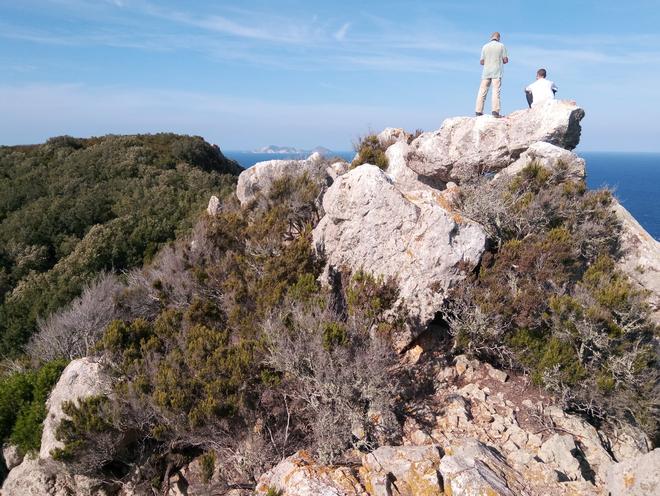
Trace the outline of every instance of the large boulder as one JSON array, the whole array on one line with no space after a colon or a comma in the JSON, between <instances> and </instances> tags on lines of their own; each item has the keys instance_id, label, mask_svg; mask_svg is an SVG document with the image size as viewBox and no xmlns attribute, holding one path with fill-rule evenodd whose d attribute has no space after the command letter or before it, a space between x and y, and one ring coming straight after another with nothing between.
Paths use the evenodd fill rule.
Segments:
<instances>
[{"instance_id":1,"label":"large boulder","mask_svg":"<svg viewBox=\"0 0 660 496\"><path fill-rule=\"evenodd\" d=\"M533 144L513 163L509 166L501 170L495 177L495 179L506 176L514 176L530 165L535 164L540 166L548 170L553 173L563 173L565 179L576 180L584 179L585 175L585 161L573 152L552 144L545 142L538 142Z\"/></svg>"},{"instance_id":2,"label":"large boulder","mask_svg":"<svg viewBox=\"0 0 660 496\"><path fill-rule=\"evenodd\" d=\"M402 193L391 178L376 166L365 164L340 177L328 190L323 199L325 215L314 230L313 235L316 251L325 256L329 267L363 271L397 281L401 299L418 325L412 326L403 335L395 336L394 345L399 350L404 349L424 326L430 322L443 303L449 288L462 279L477 265L485 248L486 237L481 226L453 212L440 192L424 191Z\"/></svg>"},{"instance_id":3,"label":"large boulder","mask_svg":"<svg viewBox=\"0 0 660 496\"><path fill-rule=\"evenodd\" d=\"M314 153L304 160L273 160L260 162L242 172L239 177L236 189L236 194L242 206L246 205L255 200L261 195L267 195L274 182L288 176L306 173L312 178L322 183L330 184L334 178L344 172L348 164L341 162L330 164L318 153Z\"/></svg>"},{"instance_id":4,"label":"large boulder","mask_svg":"<svg viewBox=\"0 0 660 496\"><path fill-rule=\"evenodd\" d=\"M435 446L385 446L363 456L360 472L365 487L370 496L388 496L394 494L402 496L439 496L444 494L438 474L438 469L441 457L439 448Z\"/></svg>"},{"instance_id":5,"label":"large boulder","mask_svg":"<svg viewBox=\"0 0 660 496\"><path fill-rule=\"evenodd\" d=\"M516 160L534 143L542 141L570 150L578 145L581 130L580 123L585 111L572 102L553 100L534 108L515 112L504 118L499 119L488 116L478 117L457 117L446 119L439 130L422 134L412 142L407 159L407 165L420 175L447 182L452 181L457 182L486 171L498 171L510 165Z\"/></svg>"},{"instance_id":6,"label":"large boulder","mask_svg":"<svg viewBox=\"0 0 660 496\"><path fill-rule=\"evenodd\" d=\"M611 465L608 472L606 482L606 488L609 495L643 496L657 496L660 492L660 447L648 453Z\"/></svg>"},{"instance_id":7,"label":"large boulder","mask_svg":"<svg viewBox=\"0 0 660 496\"><path fill-rule=\"evenodd\" d=\"M643 289L648 291L650 304L652 308L653 316L656 323L660 324L660 243L652 237L620 203L615 202L614 211L621 223L622 228L621 239L622 256L618 263L620 268Z\"/></svg>"},{"instance_id":8,"label":"large boulder","mask_svg":"<svg viewBox=\"0 0 660 496\"><path fill-rule=\"evenodd\" d=\"M265 496L272 489L282 491L282 496L367 496L361 484L349 468L341 467L319 466L308 453L301 451L283 460L273 468L260 477L255 490L256 495Z\"/></svg>"},{"instance_id":9,"label":"large boulder","mask_svg":"<svg viewBox=\"0 0 660 496\"><path fill-rule=\"evenodd\" d=\"M86 496L108 496L114 493L113 486L84 476L68 474L59 463L55 462L51 459L40 459L27 456L22 463L10 471L2 486L0 493L3 496L69 496L73 495Z\"/></svg>"},{"instance_id":10,"label":"large boulder","mask_svg":"<svg viewBox=\"0 0 660 496\"><path fill-rule=\"evenodd\" d=\"M447 449L447 456L443 457L439 466L439 470L443 478L445 493L455 496L469 496L486 494L496 496L512 496L525 493L524 488L525 484L519 480L520 475L510 467L502 456L492 449L475 439L467 438L460 445Z\"/></svg>"},{"instance_id":11,"label":"large boulder","mask_svg":"<svg viewBox=\"0 0 660 496\"><path fill-rule=\"evenodd\" d=\"M60 422L65 416L61 406L68 401L76 401L86 397L109 394L112 389L112 380L99 362L91 358L83 358L72 361L65 369L46 402L47 414L44 425L39 456L44 459L50 458L52 449L64 447L62 443L56 439L55 432Z\"/></svg>"}]
</instances>

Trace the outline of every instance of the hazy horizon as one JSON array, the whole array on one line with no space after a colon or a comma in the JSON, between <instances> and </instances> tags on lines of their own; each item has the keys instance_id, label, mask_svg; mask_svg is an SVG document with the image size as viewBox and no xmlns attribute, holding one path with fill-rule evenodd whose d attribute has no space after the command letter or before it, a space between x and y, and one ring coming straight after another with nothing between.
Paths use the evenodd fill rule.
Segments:
<instances>
[{"instance_id":1,"label":"hazy horizon","mask_svg":"<svg viewBox=\"0 0 660 496\"><path fill-rule=\"evenodd\" d=\"M446 117L472 114L481 69L478 62L480 49L493 30L499 30L511 56L503 78L503 113L526 107L522 89L533 80L536 69L543 65L559 87L558 97L576 100L586 111L581 146L593 151L660 151L659 96L652 83L660 76L659 9L654 1L640 0L633 5L612 1L555 2L533 6L519 0L495 3L483 0L403 3L397 1L321 2L246 0L237 8L228 2L153 0L24 0L20 2L0 2L0 144L40 143L53 136L67 134L75 136L169 132L199 135L227 150L251 150L271 143L309 149L319 146L347 151L357 136L388 127L435 130Z\"/></svg>"}]
</instances>

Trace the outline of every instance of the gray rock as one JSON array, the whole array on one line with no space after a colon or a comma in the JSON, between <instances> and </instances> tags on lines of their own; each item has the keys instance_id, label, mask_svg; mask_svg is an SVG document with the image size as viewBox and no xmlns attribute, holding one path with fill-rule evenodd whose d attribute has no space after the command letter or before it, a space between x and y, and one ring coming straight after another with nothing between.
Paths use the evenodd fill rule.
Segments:
<instances>
[{"instance_id":1,"label":"gray rock","mask_svg":"<svg viewBox=\"0 0 660 496\"><path fill-rule=\"evenodd\" d=\"M2 453L5 464L8 470L12 470L12 469L20 464L23 460L25 455L19 447L11 444L5 444L2 449Z\"/></svg>"},{"instance_id":2,"label":"gray rock","mask_svg":"<svg viewBox=\"0 0 660 496\"><path fill-rule=\"evenodd\" d=\"M298 452L282 461L259 478L255 491L256 495L265 496L271 488L283 491L283 496L367 496L361 484L348 467L327 467L317 465L307 452Z\"/></svg>"},{"instance_id":3,"label":"gray rock","mask_svg":"<svg viewBox=\"0 0 660 496\"><path fill-rule=\"evenodd\" d=\"M388 496L394 494L405 496L425 496L442 495L443 491L438 476L438 469L440 462L440 452L437 446L429 445L425 446L387 446L381 447L363 457L360 472L365 487L370 496Z\"/></svg>"},{"instance_id":4,"label":"gray rock","mask_svg":"<svg viewBox=\"0 0 660 496\"><path fill-rule=\"evenodd\" d=\"M388 175L376 166L364 164L340 177L328 190L323 199L325 215L314 230L313 235L316 250L325 256L329 267L349 268L354 271L360 270L397 281L402 300L418 324L402 335L395 337L394 346L400 350L406 347L434 316L441 306L450 287L465 277L467 272L476 266L485 248L485 235L481 226L443 207L439 193L421 191L415 194L402 193Z\"/></svg>"},{"instance_id":5,"label":"gray rock","mask_svg":"<svg viewBox=\"0 0 660 496\"><path fill-rule=\"evenodd\" d=\"M62 409L62 404L67 401L74 401L85 397L109 394L112 389L112 381L99 363L90 358L84 358L71 361L64 370L46 403L47 413L44 425L39 456L43 458L50 458L50 454L53 449L63 447L62 443L56 439L55 434L57 427L64 416Z\"/></svg>"},{"instance_id":6,"label":"gray rock","mask_svg":"<svg viewBox=\"0 0 660 496\"><path fill-rule=\"evenodd\" d=\"M396 128L388 127L378 134L377 138L381 146L386 148L394 144L399 142L403 143L407 143L408 139L410 136L404 129L400 128Z\"/></svg>"},{"instance_id":7,"label":"gray rock","mask_svg":"<svg viewBox=\"0 0 660 496\"><path fill-rule=\"evenodd\" d=\"M634 281L642 288L649 292L649 301L651 305L655 322L660 325L660 242L656 241L637 221L620 203L615 202L614 211L621 223L623 230L621 235L623 256L618 263L620 268Z\"/></svg>"},{"instance_id":8,"label":"gray rock","mask_svg":"<svg viewBox=\"0 0 660 496\"><path fill-rule=\"evenodd\" d=\"M558 146L545 142L538 142L533 144L513 163L509 166L501 170L495 177L495 179L506 176L513 176L520 172L526 167L533 163L535 163L553 172L558 171L560 165L565 166L564 176L566 179L577 180L584 179L585 175L585 161L574 153Z\"/></svg>"},{"instance_id":9,"label":"gray rock","mask_svg":"<svg viewBox=\"0 0 660 496\"><path fill-rule=\"evenodd\" d=\"M504 459L481 442L471 438L466 438L461 445L446 450L447 456L442 458L439 469L444 481L444 492L453 496L471 496L483 494L505 496L512 496L526 493L523 489L524 485L519 481L519 474L508 465Z\"/></svg>"},{"instance_id":10,"label":"gray rock","mask_svg":"<svg viewBox=\"0 0 660 496\"><path fill-rule=\"evenodd\" d=\"M407 159L407 165L420 175L438 179L445 182L450 181L458 182L483 171L498 171L510 165L517 159L534 143L542 141L570 150L578 145L581 129L579 122L584 116L584 111L572 102L553 100L534 108L518 111L502 119L486 117L456 117L445 120L438 131L423 134L412 142Z\"/></svg>"},{"instance_id":11,"label":"gray rock","mask_svg":"<svg viewBox=\"0 0 660 496\"><path fill-rule=\"evenodd\" d=\"M561 435L554 433L548 440L544 442L539 450L538 455L546 464L555 464L564 475L571 480L581 480L582 478L579 461L574 457L573 453L577 451L575 441L571 435Z\"/></svg>"},{"instance_id":12,"label":"gray rock","mask_svg":"<svg viewBox=\"0 0 660 496\"><path fill-rule=\"evenodd\" d=\"M207 213L211 216L215 216L219 213L220 205L220 201L218 197L214 195L209 199L209 202L207 208Z\"/></svg>"},{"instance_id":13,"label":"gray rock","mask_svg":"<svg viewBox=\"0 0 660 496\"><path fill-rule=\"evenodd\" d=\"M260 162L242 172L239 177L236 189L236 194L242 206L256 199L261 195L267 195L274 181L290 175L306 174L322 183L331 182L333 178L341 172L341 168L334 164L329 168L327 163L319 153L314 153L305 160L273 160Z\"/></svg>"},{"instance_id":14,"label":"gray rock","mask_svg":"<svg viewBox=\"0 0 660 496\"><path fill-rule=\"evenodd\" d=\"M660 492L660 448L657 448L650 452L622 462L611 465L607 474L606 483L606 489L610 495L643 496L657 496Z\"/></svg>"},{"instance_id":15,"label":"gray rock","mask_svg":"<svg viewBox=\"0 0 660 496\"><path fill-rule=\"evenodd\" d=\"M33 458L26 456L22 463L10 471L2 486L1 496L69 496L73 495L86 496L107 496L111 491L105 491L102 482L82 476L73 476L67 473L60 464L48 459Z\"/></svg>"}]
</instances>

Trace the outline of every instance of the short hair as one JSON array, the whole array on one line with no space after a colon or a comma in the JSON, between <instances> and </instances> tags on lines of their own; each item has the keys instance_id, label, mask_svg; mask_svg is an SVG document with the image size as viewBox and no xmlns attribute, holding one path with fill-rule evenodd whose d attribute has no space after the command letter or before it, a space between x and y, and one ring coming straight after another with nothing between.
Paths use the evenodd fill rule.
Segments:
<instances>
[{"instance_id":1,"label":"short hair","mask_svg":"<svg viewBox=\"0 0 660 496\"><path fill-rule=\"evenodd\" d=\"M545 69L543 68L542 68L537 71L537 76L544 78L547 76L547 73Z\"/></svg>"},{"instance_id":2,"label":"short hair","mask_svg":"<svg viewBox=\"0 0 660 496\"><path fill-rule=\"evenodd\" d=\"M499 40L500 38L500 33L498 32L493 32L490 39L493 40Z\"/></svg>"}]
</instances>

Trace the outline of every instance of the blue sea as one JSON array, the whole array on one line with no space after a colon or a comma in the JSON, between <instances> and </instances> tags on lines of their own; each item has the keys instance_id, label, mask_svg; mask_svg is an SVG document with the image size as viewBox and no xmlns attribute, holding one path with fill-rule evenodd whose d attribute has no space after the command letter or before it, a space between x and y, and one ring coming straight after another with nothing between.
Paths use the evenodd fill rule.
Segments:
<instances>
[{"instance_id":1,"label":"blue sea","mask_svg":"<svg viewBox=\"0 0 660 496\"><path fill-rule=\"evenodd\" d=\"M619 200L654 238L660 240L660 153L577 152L586 160L587 168L587 185L592 189L607 186L614 190L616 196ZM261 161L279 159L305 158L306 154L302 155L280 154L268 154L239 151L226 151L224 155L235 160L242 166L247 168ZM353 151L333 152L329 156L335 155L349 161L355 156Z\"/></svg>"}]
</instances>

